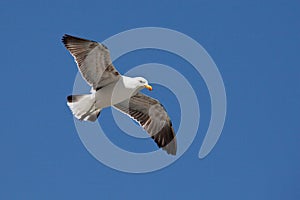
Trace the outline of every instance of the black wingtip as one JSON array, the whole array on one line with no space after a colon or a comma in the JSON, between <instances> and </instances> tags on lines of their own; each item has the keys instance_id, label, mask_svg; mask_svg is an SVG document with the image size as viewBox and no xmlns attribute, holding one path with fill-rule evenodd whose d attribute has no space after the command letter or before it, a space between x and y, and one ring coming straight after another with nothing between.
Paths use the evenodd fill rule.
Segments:
<instances>
[{"instance_id":1,"label":"black wingtip","mask_svg":"<svg viewBox=\"0 0 300 200\"><path fill-rule=\"evenodd\" d=\"M68 38L72 37L71 36L67 34L64 34L61 40L64 45L66 45L68 40Z\"/></svg>"},{"instance_id":2,"label":"black wingtip","mask_svg":"<svg viewBox=\"0 0 300 200\"><path fill-rule=\"evenodd\" d=\"M75 37L71 35L67 34L64 34L61 40L64 45L65 43L65 45L70 41L73 39L74 39L78 40L82 38Z\"/></svg>"},{"instance_id":3,"label":"black wingtip","mask_svg":"<svg viewBox=\"0 0 300 200\"><path fill-rule=\"evenodd\" d=\"M161 129L160 132L152 136L151 136L154 140L159 148L161 148L166 151L169 155L173 155L175 156L177 152L177 145L176 138L173 127L169 124L168 124ZM170 124L170 121L169 122Z\"/></svg>"},{"instance_id":4,"label":"black wingtip","mask_svg":"<svg viewBox=\"0 0 300 200\"><path fill-rule=\"evenodd\" d=\"M170 155L171 155L175 156L177 152L176 138L175 137L172 141L165 146L161 148L164 150Z\"/></svg>"},{"instance_id":5,"label":"black wingtip","mask_svg":"<svg viewBox=\"0 0 300 200\"><path fill-rule=\"evenodd\" d=\"M65 45L69 43L70 42L94 42L98 43L95 41L86 39L74 36L68 34L64 34L62 38L62 41Z\"/></svg>"}]
</instances>

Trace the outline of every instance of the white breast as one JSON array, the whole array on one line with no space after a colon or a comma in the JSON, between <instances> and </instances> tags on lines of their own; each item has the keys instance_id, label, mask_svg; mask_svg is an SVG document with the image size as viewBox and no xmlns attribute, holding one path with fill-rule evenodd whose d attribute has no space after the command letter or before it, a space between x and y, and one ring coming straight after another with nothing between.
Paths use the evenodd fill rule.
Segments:
<instances>
[{"instance_id":1,"label":"white breast","mask_svg":"<svg viewBox=\"0 0 300 200\"><path fill-rule=\"evenodd\" d=\"M133 86L135 85L130 83L130 77L125 77L125 76L121 78L116 82L104 87L97 91L95 95L96 99L96 107L99 108L103 108L111 106L119 103L130 98L130 97L134 95L139 91L138 88L137 88Z\"/></svg>"}]
</instances>

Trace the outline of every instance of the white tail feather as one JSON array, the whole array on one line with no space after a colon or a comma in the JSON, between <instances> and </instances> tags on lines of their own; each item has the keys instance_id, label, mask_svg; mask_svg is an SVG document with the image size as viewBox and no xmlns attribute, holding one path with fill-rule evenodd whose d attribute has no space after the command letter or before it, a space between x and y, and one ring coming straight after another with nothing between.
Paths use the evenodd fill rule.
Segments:
<instances>
[{"instance_id":1,"label":"white tail feather","mask_svg":"<svg viewBox=\"0 0 300 200\"><path fill-rule=\"evenodd\" d=\"M72 95L67 97L67 104L71 110L73 114L77 119L87 121L96 121L100 113L101 109L97 109L95 106L95 98L93 94L87 94L85 95Z\"/></svg>"}]
</instances>

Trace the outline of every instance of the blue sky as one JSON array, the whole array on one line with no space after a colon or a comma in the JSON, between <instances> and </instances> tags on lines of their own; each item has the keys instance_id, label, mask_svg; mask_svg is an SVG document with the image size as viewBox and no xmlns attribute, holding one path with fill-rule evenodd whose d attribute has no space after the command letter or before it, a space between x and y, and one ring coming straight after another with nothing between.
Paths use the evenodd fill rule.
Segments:
<instances>
[{"instance_id":1,"label":"blue sky","mask_svg":"<svg viewBox=\"0 0 300 200\"><path fill-rule=\"evenodd\" d=\"M4 0L0 2L1 64L1 122L0 159L0 199L118 199L122 198L139 199L201 199L300 199L300 128L299 124L300 114L300 83L299 54L300 50L299 1L205 1L153 1L149 2L133 1L124 2L112 1L12 1ZM126 30L146 26L157 26L177 30L193 38L203 46L215 61L223 78L227 94L227 117L221 138L211 153L203 160L198 160L198 152L210 119L210 103L208 91L200 75L196 74L188 63L172 54L151 50L133 52L118 59L114 64L122 74L137 65L150 62L162 63L174 67L194 83L192 87L198 89L197 97L201 103L201 118L199 131L192 145L184 155L169 167L152 173L142 174L130 174L117 171L107 167L91 156L80 140L75 128L72 115L66 105L65 99L71 92L77 69L73 60L60 42L63 33L67 33L101 41L113 35ZM156 149L148 140L144 142L125 136L115 127L109 110L104 110L99 119L106 129L111 129L112 134L107 136L115 143L129 150L146 151ZM167 88L157 86L151 95L160 99L168 111L177 130L180 119L178 113L178 103Z\"/></svg>"}]
</instances>

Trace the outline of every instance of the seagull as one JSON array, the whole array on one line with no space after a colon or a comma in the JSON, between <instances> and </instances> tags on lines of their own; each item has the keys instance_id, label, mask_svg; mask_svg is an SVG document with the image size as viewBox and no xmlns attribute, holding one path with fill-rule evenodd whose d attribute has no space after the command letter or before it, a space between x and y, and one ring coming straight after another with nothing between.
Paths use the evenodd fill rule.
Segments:
<instances>
[{"instance_id":1,"label":"seagull","mask_svg":"<svg viewBox=\"0 0 300 200\"><path fill-rule=\"evenodd\" d=\"M99 116L102 109L110 106L127 115L140 124L144 129L156 143L158 147L163 149L169 154L176 155L177 147L176 139L172 123L164 107L159 101L140 92L144 87L152 92L152 88L144 77L128 77L120 74L114 67L110 58L110 54L108 48L104 45L95 41L80 38L65 34L62 38L63 44L73 57L83 78L91 87L91 94L71 95L67 97L67 104L75 117L82 121L96 121Z\"/></svg>"}]
</instances>

